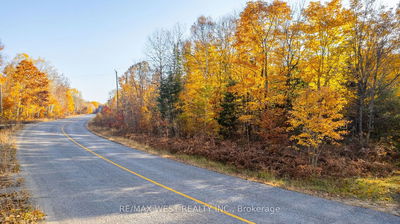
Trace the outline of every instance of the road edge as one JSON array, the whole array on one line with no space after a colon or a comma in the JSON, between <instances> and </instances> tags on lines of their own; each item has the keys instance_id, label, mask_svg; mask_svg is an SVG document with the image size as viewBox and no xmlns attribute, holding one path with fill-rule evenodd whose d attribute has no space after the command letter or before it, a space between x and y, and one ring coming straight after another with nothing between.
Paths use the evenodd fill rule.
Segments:
<instances>
[{"instance_id":1,"label":"road edge","mask_svg":"<svg viewBox=\"0 0 400 224\"><path fill-rule=\"evenodd\" d=\"M322 192L316 192L304 189L282 185L277 184L258 178L249 175L245 175L246 171L240 172L226 172L223 170L214 167L206 166L200 163L195 160L190 159L190 156L184 154L185 158L181 158L179 154L172 154L164 150L158 150L130 139L120 136L112 135L108 136L94 130L95 125L91 124L93 119L92 118L86 122L84 126L88 131L97 136L120 145L136 150L144 152L164 158L169 159L186 164L192 166L204 169L228 176L239 178L245 180L263 184L275 187L278 187L282 189L296 192L337 202L347 205L364 208L370 209L381 212L400 217L400 210L396 209L394 204L393 207L383 207L376 203L372 201L367 200L343 198L339 197L335 197L325 194ZM133 144L126 143L128 141L135 144L135 146L131 145Z\"/></svg>"}]
</instances>

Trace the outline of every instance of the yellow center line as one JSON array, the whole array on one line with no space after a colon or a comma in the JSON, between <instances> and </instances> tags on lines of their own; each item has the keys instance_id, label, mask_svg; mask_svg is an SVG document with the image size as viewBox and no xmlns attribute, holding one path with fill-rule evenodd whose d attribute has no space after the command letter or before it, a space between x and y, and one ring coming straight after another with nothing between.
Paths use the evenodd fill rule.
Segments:
<instances>
[{"instance_id":1,"label":"yellow center line","mask_svg":"<svg viewBox=\"0 0 400 224\"><path fill-rule=\"evenodd\" d=\"M243 218L228 212L224 210L212 205L195 198L192 197L188 195L173 189L158 182L146 177L127 168L121 165L116 163L109 159L102 156L88 148L79 143L66 133L64 129L65 124L61 129L64 136L65 136L71 141L80 147L100 158L120 168L145 180L165 189L175 193L191 200L208 207L224 214L249 224L255 224L255 223Z\"/></svg>"}]
</instances>

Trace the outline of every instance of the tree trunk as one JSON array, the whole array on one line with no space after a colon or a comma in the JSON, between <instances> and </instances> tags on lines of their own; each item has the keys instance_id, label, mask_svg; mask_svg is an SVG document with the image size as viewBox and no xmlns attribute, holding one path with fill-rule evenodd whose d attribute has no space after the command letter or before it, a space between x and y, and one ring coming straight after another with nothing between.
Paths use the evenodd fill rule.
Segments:
<instances>
[{"instance_id":1,"label":"tree trunk","mask_svg":"<svg viewBox=\"0 0 400 224\"><path fill-rule=\"evenodd\" d=\"M17 105L16 112L16 119L18 122L20 115L20 108L21 102L19 101Z\"/></svg>"},{"instance_id":2,"label":"tree trunk","mask_svg":"<svg viewBox=\"0 0 400 224\"><path fill-rule=\"evenodd\" d=\"M367 136L366 134L366 144L370 143L369 142L371 133L373 128L374 118L374 102L375 100L373 99L372 98L369 106L368 117Z\"/></svg>"},{"instance_id":3,"label":"tree trunk","mask_svg":"<svg viewBox=\"0 0 400 224\"><path fill-rule=\"evenodd\" d=\"M363 119L364 107L364 94L362 88L364 87L360 86L358 92L358 116L356 124L358 124L358 134L360 143L363 144L364 140L363 129L363 125L364 117Z\"/></svg>"}]
</instances>

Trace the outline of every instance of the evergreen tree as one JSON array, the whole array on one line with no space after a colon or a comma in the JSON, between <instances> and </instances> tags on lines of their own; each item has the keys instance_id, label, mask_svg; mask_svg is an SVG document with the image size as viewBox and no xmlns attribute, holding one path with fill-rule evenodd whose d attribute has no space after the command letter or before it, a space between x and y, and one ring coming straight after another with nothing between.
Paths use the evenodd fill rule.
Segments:
<instances>
[{"instance_id":1,"label":"evergreen tree","mask_svg":"<svg viewBox=\"0 0 400 224\"><path fill-rule=\"evenodd\" d=\"M238 122L237 101L237 96L229 90L229 87L234 86L235 82L234 81L230 81L227 86L227 90L224 94L223 100L222 101L220 105L222 109L219 113L219 115L217 119L218 123L221 127L220 128L220 135L222 135L225 139L232 138L235 134L237 127Z\"/></svg>"},{"instance_id":2,"label":"evergreen tree","mask_svg":"<svg viewBox=\"0 0 400 224\"><path fill-rule=\"evenodd\" d=\"M177 110L174 105L178 102L178 96L181 89L181 80L179 75L174 75L170 72L167 77L162 79L161 80L159 90L158 105L161 115L163 119L172 120L176 117Z\"/></svg>"}]
</instances>

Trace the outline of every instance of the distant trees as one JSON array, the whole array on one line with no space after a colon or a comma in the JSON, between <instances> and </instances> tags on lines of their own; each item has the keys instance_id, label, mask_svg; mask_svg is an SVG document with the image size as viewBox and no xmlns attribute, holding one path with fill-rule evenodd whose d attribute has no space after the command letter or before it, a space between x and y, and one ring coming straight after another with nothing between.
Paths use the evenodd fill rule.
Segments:
<instances>
[{"instance_id":1,"label":"distant trees","mask_svg":"<svg viewBox=\"0 0 400 224\"><path fill-rule=\"evenodd\" d=\"M5 66L1 79L2 89L2 112L1 116L3 120L24 120L48 117L61 117L74 114L90 112L88 108L90 106L92 112L93 109L90 103L83 102L82 98L78 90L70 88L68 82L65 77L57 73L57 71L43 59L34 59L25 54L20 54Z\"/></svg>"},{"instance_id":2,"label":"distant trees","mask_svg":"<svg viewBox=\"0 0 400 224\"><path fill-rule=\"evenodd\" d=\"M202 16L191 26L190 35L184 38L180 29L171 31L161 30L151 35L146 49L149 62L141 62L131 67L120 80L122 91L122 111L107 112L110 120L124 118L123 127L113 122L108 125L132 131L170 137L174 136L232 140L245 143L260 142L266 145L286 145L295 144L309 153L311 164L317 166L318 156L326 145L339 143L346 138L358 139L363 146L383 136L389 139L388 127L383 127L389 120L398 122L399 110L382 102L399 105L400 51L400 9L375 8L373 0L352 0L349 8L343 7L340 0L332 0L326 3L312 2L304 9L294 10L284 1L275 0L269 3L261 1L249 1L238 17L227 17L218 21ZM394 131L395 138L400 140L400 134ZM113 108L114 96L108 105Z\"/></svg>"},{"instance_id":3,"label":"distant trees","mask_svg":"<svg viewBox=\"0 0 400 224\"><path fill-rule=\"evenodd\" d=\"M149 63L144 61L132 65L125 74L120 78L119 82L121 86L121 111L115 111L119 114L116 118L116 122L130 130L137 132L150 133L153 131L152 126L158 121L154 118L159 116L158 113L155 113L157 105L156 104L156 94L153 94L157 88L156 76L151 73Z\"/></svg>"},{"instance_id":4,"label":"distant trees","mask_svg":"<svg viewBox=\"0 0 400 224\"><path fill-rule=\"evenodd\" d=\"M34 65L32 60L25 53L15 58L12 64L7 65L4 71L5 76L4 101L4 116L9 119L21 120L34 117L43 117L48 107L50 98L49 95L49 80L46 74L42 72Z\"/></svg>"}]
</instances>

